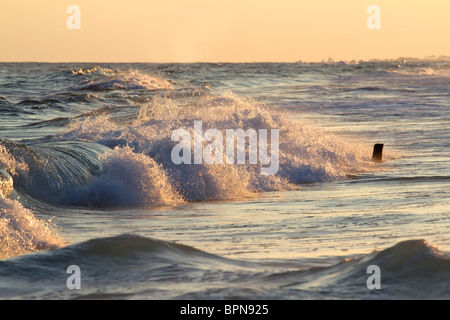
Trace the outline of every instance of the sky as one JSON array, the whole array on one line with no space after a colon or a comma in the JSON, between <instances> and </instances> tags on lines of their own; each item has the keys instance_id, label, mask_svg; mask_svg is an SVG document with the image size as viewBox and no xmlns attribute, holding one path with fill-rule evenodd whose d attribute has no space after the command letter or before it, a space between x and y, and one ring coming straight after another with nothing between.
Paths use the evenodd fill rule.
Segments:
<instances>
[{"instance_id":1,"label":"sky","mask_svg":"<svg viewBox=\"0 0 450 320\"><path fill-rule=\"evenodd\" d=\"M382 59L450 55L450 0L280 0L126 0L0 0L0 61L9 62L35 61L42 62L275 62L320 61L330 58L339 61ZM369 29L367 20L380 22L379 29ZM379 9L379 15L374 17L375 12L366 12L370 5L376 5ZM79 14L66 10L72 5L79 7Z\"/></svg>"}]
</instances>

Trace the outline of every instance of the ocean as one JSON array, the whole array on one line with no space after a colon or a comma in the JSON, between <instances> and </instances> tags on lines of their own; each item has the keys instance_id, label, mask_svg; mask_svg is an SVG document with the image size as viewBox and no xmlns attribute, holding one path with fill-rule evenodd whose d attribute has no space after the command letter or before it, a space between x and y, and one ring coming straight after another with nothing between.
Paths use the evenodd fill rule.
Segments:
<instances>
[{"instance_id":1,"label":"ocean","mask_svg":"<svg viewBox=\"0 0 450 320\"><path fill-rule=\"evenodd\" d=\"M0 63L0 299L100 299L159 300L450 299L450 60L445 58L425 59L404 58L395 60L307 63L193 63L189 64L133 63ZM261 160L250 162L250 138L241 151L245 161L238 163L238 148L229 162L195 162L195 154L188 154L189 140L173 140L173 133L181 129L198 139L193 126L201 121L200 139L209 128L224 135L227 130L255 130L261 139L261 130L278 130L279 142L273 135L266 140L269 154L277 161L274 174L261 174L268 165ZM382 163L372 161L373 144L384 144ZM220 144L219 134L209 141L200 140L200 152ZM192 162L174 163L173 149L187 147L178 155ZM219 147L210 154L221 158Z\"/></svg>"}]
</instances>

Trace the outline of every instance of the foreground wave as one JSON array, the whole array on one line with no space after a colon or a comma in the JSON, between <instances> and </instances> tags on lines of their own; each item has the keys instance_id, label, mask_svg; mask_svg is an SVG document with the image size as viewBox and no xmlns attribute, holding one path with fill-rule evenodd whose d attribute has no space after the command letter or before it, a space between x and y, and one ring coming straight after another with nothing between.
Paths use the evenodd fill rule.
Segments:
<instances>
[{"instance_id":1,"label":"foreground wave","mask_svg":"<svg viewBox=\"0 0 450 320\"><path fill-rule=\"evenodd\" d=\"M61 248L0 261L0 297L8 299L34 298L41 299L132 299L136 297L147 299L276 299L281 296L287 299L303 299L307 298L322 299L338 298L359 299L399 299L406 298L445 299L450 297L450 258L423 240L404 241L384 250L360 257L351 257L331 266L319 267L308 267L308 260L290 261L281 266L280 261L276 264L262 260L254 261L233 260L210 254L185 245L136 235L124 234L119 236L95 239ZM79 265L81 272L81 290L70 290L65 286L68 275L65 271L69 265ZM368 276L367 269L369 265L378 265L381 270L381 290L369 290L366 285Z\"/></svg>"}]
</instances>

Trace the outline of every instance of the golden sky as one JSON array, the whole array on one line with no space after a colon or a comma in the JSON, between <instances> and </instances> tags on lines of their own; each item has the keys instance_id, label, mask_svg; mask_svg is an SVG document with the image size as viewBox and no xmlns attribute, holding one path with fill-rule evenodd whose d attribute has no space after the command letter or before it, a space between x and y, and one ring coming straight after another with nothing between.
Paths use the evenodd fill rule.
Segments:
<instances>
[{"instance_id":1,"label":"golden sky","mask_svg":"<svg viewBox=\"0 0 450 320\"><path fill-rule=\"evenodd\" d=\"M430 55L450 55L450 0L444 0L271 0L127 0L0 0L0 61L85 62L272 62L319 61L323 59L346 60L390 59L405 56L418 58ZM365 23L371 15L365 11L371 5L377 5L380 9L381 29L370 30ZM65 23L72 14L66 12L70 4L80 7L80 29L70 30Z\"/></svg>"}]
</instances>

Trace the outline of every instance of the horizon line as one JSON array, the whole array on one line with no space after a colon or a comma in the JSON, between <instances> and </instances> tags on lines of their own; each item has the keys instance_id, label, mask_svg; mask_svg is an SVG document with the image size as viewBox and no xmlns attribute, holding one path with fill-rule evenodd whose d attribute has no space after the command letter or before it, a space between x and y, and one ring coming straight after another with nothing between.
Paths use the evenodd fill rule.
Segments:
<instances>
[{"instance_id":1,"label":"horizon line","mask_svg":"<svg viewBox=\"0 0 450 320\"><path fill-rule=\"evenodd\" d=\"M208 63L217 64L241 64L248 63L246 64L257 63L287 63L327 63L350 62L365 62L386 61L407 60L405 59L414 60L450 60L450 55L428 55L423 57L409 57L385 58L357 59L335 60L334 58L330 57L326 59L316 60L301 60L301 59L294 61L184 61L186 62L180 61L94 61L46 61L33 60L23 61L0 61L0 63L46 63L53 64L62 63L66 64L71 63L107 63L114 64L123 63L138 64L136 63L149 64L210 64Z\"/></svg>"}]
</instances>

